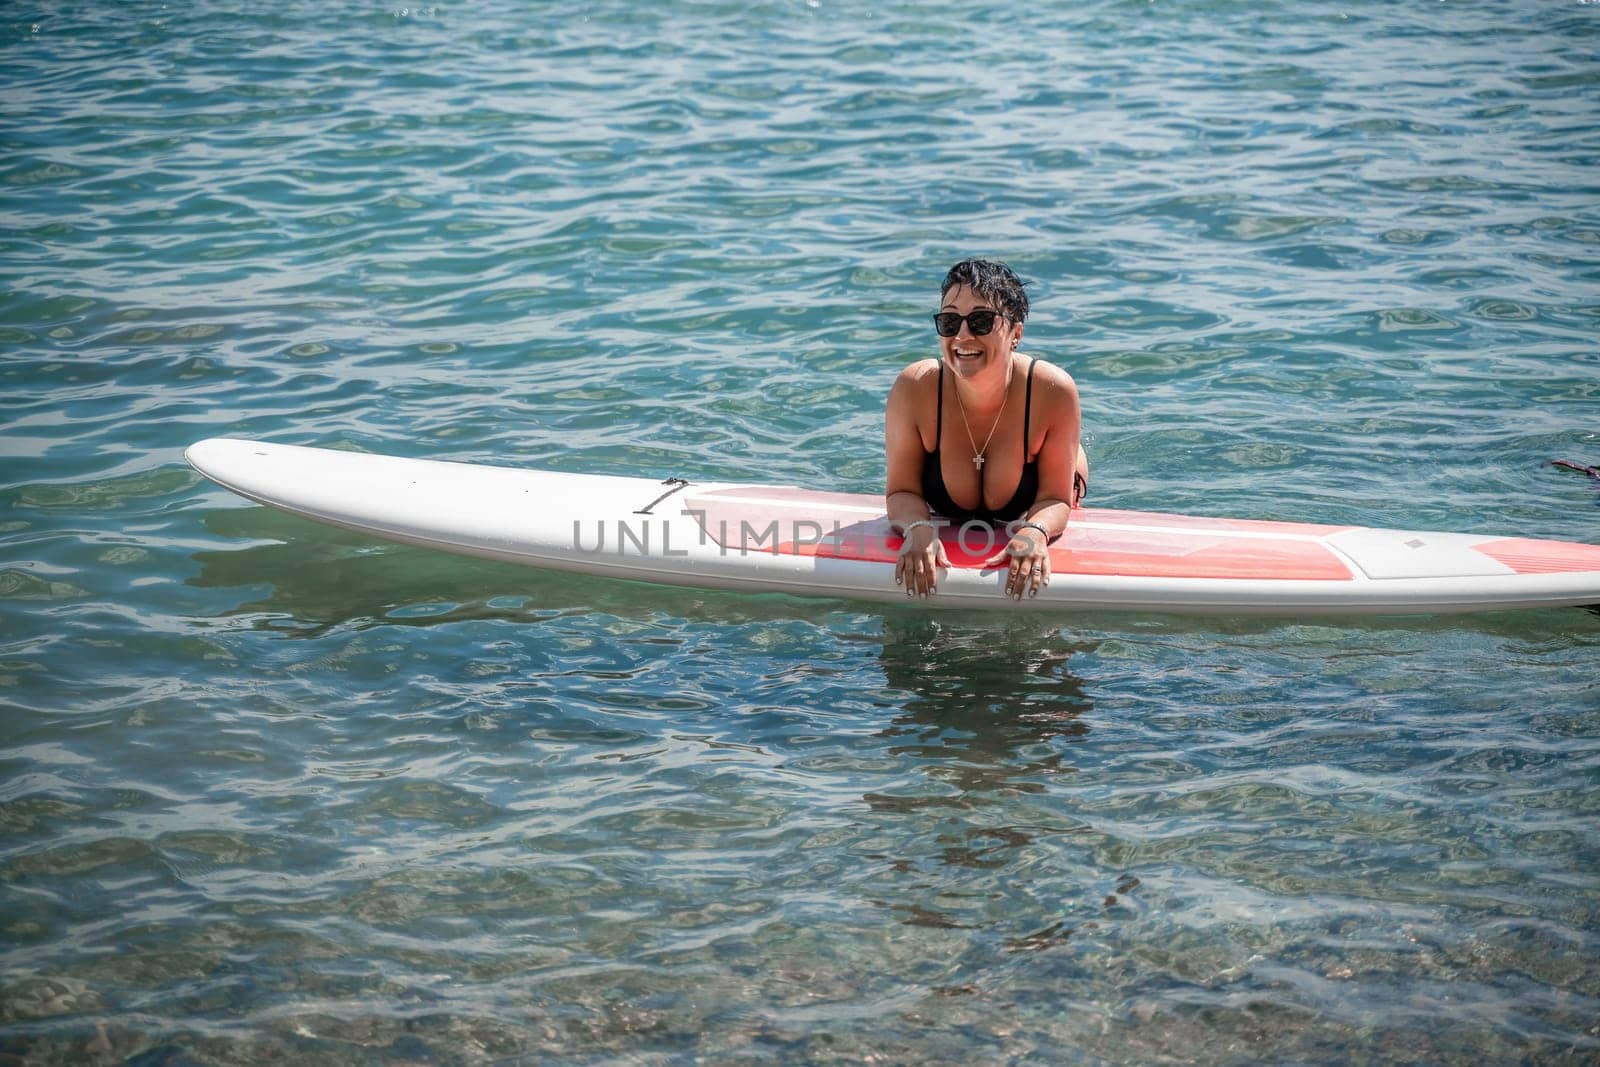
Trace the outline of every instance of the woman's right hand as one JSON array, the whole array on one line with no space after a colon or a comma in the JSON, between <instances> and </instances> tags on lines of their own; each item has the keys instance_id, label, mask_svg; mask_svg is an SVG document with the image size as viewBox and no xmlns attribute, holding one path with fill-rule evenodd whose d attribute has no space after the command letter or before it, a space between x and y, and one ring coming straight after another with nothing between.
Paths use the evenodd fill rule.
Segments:
<instances>
[{"instance_id":1,"label":"woman's right hand","mask_svg":"<svg viewBox=\"0 0 1600 1067\"><path fill-rule=\"evenodd\" d=\"M919 524L906 535L896 564L895 575L896 584L904 586L907 595L912 597L933 595L936 591L938 568L949 569L950 563L933 527Z\"/></svg>"}]
</instances>

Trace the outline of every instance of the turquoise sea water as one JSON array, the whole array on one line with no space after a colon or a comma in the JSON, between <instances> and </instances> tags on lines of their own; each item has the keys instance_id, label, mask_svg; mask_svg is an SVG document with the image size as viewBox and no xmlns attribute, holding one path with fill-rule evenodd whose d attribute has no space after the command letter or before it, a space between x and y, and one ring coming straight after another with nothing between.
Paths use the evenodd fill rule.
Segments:
<instances>
[{"instance_id":1,"label":"turquoise sea water","mask_svg":"<svg viewBox=\"0 0 1600 1067\"><path fill-rule=\"evenodd\" d=\"M1600 462L1600 5L1567 2L929 4L920 2L248 5L22 1L0 12L0 1060L26 1063L1318 1062L1591 1062L1600 1055L1600 618L1578 611L1350 622L962 614L690 592L552 575L370 543L246 505L190 473L182 447L213 434L572 470L881 488L881 401L899 366L935 350L927 319L943 268L969 253L1007 259L1033 286L1027 346L1077 376L1101 506L1600 540L1597 486L1546 461Z\"/></svg>"}]
</instances>

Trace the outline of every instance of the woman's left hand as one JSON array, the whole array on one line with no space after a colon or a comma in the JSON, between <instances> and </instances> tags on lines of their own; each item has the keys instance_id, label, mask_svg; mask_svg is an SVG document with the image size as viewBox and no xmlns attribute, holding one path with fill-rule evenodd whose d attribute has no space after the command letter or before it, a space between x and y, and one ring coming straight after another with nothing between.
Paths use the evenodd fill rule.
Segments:
<instances>
[{"instance_id":1,"label":"woman's left hand","mask_svg":"<svg viewBox=\"0 0 1600 1067\"><path fill-rule=\"evenodd\" d=\"M1018 530L1002 550L984 561L984 568L1007 566L1009 571L1004 589L1007 595L1020 600L1026 590L1030 596L1036 596L1040 588L1049 584L1050 568L1048 548L1045 536L1036 529L1029 527Z\"/></svg>"}]
</instances>

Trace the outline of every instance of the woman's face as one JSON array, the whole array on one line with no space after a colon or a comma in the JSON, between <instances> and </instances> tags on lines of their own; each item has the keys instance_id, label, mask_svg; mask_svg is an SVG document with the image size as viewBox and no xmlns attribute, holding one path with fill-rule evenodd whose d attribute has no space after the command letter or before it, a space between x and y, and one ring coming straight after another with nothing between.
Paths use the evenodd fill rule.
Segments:
<instances>
[{"instance_id":1,"label":"woman's face","mask_svg":"<svg viewBox=\"0 0 1600 1067\"><path fill-rule=\"evenodd\" d=\"M991 310L998 315L990 332L983 335L974 335L968 322L963 320L957 333L951 337L940 337L942 357L957 373L965 377L973 377L995 367L1005 368L1022 335L1022 323L1013 323L1004 317L999 308L966 285L958 285L945 292L940 310L965 316L975 311Z\"/></svg>"}]
</instances>

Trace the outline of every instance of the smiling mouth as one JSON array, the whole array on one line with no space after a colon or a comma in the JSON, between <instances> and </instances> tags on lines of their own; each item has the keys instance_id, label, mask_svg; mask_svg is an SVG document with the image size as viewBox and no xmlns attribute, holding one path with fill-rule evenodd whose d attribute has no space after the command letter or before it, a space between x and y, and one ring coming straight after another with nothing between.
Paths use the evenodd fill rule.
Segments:
<instances>
[{"instance_id":1,"label":"smiling mouth","mask_svg":"<svg viewBox=\"0 0 1600 1067\"><path fill-rule=\"evenodd\" d=\"M968 349L952 348L952 353L958 358L975 358L981 356L983 353L981 349Z\"/></svg>"}]
</instances>

